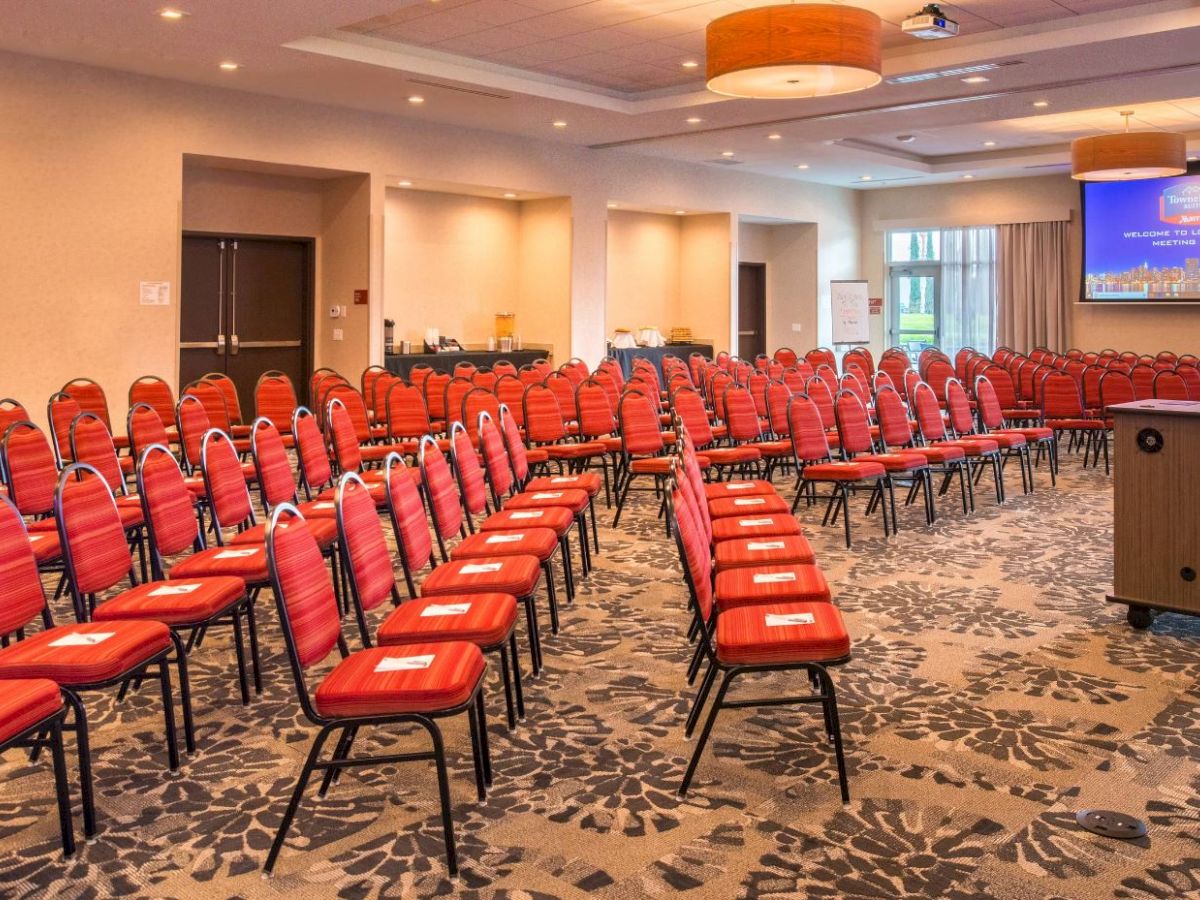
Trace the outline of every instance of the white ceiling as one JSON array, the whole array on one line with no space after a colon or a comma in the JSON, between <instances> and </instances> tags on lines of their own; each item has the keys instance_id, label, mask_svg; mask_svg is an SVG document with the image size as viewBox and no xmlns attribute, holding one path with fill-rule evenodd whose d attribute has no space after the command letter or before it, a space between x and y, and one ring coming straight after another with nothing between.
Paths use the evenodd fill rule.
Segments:
<instances>
[{"instance_id":1,"label":"white ceiling","mask_svg":"<svg viewBox=\"0 0 1200 900\"><path fill-rule=\"evenodd\" d=\"M878 12L885 21L884 84L853 95L797 101L743 101L717 97L703 89L703 27L712 17L769 0L255 0L178 0L184 19L166 22L157 14L168 0L56 0L13 0L0 18L0 49L218 86L596 147L598 153L612 147L701 164L738 166L738 170L861 188L1052 172L1065 166L1070 138L1123 127L1118 110L1136 109L1135 126L1196 131L1193 149L1200 149L1200 106L1196 86L1200 68L1200 0L966 0L941 7L963 27L960 38L924 42L901 34L897 23L924 0L853 0ZM961 73L905 83L893 80L990 63L986 83L964 84ZM234 73L217 68L226 59L242 64ZM417 107L406 100L416 93L426 100Z\"/></svg>"}]
</instances>

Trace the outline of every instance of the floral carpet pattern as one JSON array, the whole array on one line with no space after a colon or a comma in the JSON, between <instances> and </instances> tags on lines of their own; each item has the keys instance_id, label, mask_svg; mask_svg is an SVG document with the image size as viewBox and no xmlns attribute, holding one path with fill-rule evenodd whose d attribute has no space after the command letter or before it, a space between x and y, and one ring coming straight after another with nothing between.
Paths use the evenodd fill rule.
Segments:
<instances>
[{"instance_id":1,"label":"floral carpet pattern","mask_svg":"<svg viewBox=\"0 0 1200 900\"><path fill-rule=\"evenodd\" d=\"M260 598L265 692L241 707L228 633L211 635L190 658L199 747L176 775L166 774L157 691L147 687L117 704L114 691L88 695L100 834L70 861L60 859L50 768L11 750L0 763L0 897L278 897L651 898L951 898L955 900L1176 900L1200 893L1200 619L1163 614L1146 633L1134 631L1104 596L1111 582L1111 482L1072 457L1053 490L1043 468L1033 496L1013 490L1002 508L981 489L978 512L965 518L946 495L937 524L925 528L918 506L901 508L901 534L887 541L856 505L856 546L846 551L838 527L821 528L818 506L799 512L854 637L853 662L835 671L853 800L843 807L819 714L785 707L726 711L720 717L687 800L675 794L693 745L681 733L688 706L685 592L673 542L665 536L650 494L638 494L619 531L601 525L602 553L555 636L545 635L546 670L526 683L527 717L512 734L504 728L499 677L493 670L488 695L495 780L487 802L475 802L465 720L446 724L461 874L452 882L445 871L433 765L414 763L348 771L323 801L311 787L271 880L259 871L313 732L298 708L271 595ZM1148 821L1148 837L1127 843L1098 837L1076 828L1074 813L1087 807L1118 809ZM420 736L401 731L360 738L362 748L417 748ZM761 695L787 689L785 678L740 688Z\"/></svg>"}]
</instances>

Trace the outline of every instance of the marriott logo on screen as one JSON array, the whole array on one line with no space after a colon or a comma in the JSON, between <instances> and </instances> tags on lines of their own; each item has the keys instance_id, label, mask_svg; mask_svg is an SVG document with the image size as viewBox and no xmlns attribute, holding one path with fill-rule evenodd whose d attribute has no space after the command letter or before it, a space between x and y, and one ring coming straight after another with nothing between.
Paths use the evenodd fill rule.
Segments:
<instances>
[{"instance_id":1,"label":"marriott logo on screen","mask_svg":"<svg viewBox=\"0 0 1200 900\"><path fill-rule=\"evenodd\" d=\"M1200 184L1179 184L1165 189L1160 197L1160 221L1177 225L1200 224Z\"/></svg>"}]
</instances>

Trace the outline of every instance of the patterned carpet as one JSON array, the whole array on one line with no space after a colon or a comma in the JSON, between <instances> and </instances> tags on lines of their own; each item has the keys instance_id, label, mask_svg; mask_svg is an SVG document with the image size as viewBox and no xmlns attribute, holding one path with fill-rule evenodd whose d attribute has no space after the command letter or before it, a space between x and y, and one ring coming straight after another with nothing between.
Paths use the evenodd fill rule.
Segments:
<instances>
[{"instance_id":1,"label":"patterned carpet","mask_svg":"<svg viewBox=\"0 0 1200 900\"><path fill-rule=\"evenodd\" d=\"M981 490L979 513L965 520L948 501L936 527L924 529L917 506L901 510L903 532L885 544L875 523L860 526L853 552L813 509L800 512L854 636L854 662L835 672L850 771L852 803L840 805L831 753L814 712L780 708L723 713L687 801L675 795L691 745L681 737L687 702L684 590L674 551L644 494L618 532L601 527L604 554L546 649L547 669L527 685L528 719L510 736L501 725L501 694L489 693L496 784L486 804L475 803L464 720L446 725L462 874L455 884L445 876L432 765L412 764L349 773L323 802L310 791L272 881L258 873L313 731L298 711L270 597L263 598L267 692L245 709L237 703L232 653L224 638L208 642L192 659L199 751L175 777L165 777L159 704L149 689L117 706L112 693L89 696L101 834L71 862L60 861L49 765L30 766L13 751L0 764L0 896L9 897L559 897L1058 898L1200 898L1200 619L1164 614L1148 633L1135 632L1103 597L1111 581L1111 487L1103 473L1081 472L1077 459L1066 460L1057 491L1039 469L1039 492L999 507ZM1073 811L1088 806L1124 810L1149 820L1149 838L1124 844L1076 829Z\"/></svg>"}]
</instances>

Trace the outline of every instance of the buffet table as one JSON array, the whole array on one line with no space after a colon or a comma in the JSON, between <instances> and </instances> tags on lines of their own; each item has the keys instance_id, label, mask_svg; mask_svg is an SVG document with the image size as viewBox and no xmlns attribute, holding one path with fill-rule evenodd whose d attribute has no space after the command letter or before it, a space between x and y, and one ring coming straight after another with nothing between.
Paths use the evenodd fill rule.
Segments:
<instances>
[{"instance_id":1,"label":"buffet table","mask_svg":"<svg viewBox=\"0 0 1200 900\"><path fill-rule=\"evenodd\" d=\"M643 357L654 363L658 369L660 378L665 380L662 369L662 359L668 355L677 356L686 363L691 354L697 352L711 359L714 347L710 344L679 344L653 348L649 347L615 348L611 350L611 354L618 362L626 379L632 374L633 361L637 357Z\"/></svg>"},{"instance_id":2,"label":"buffet table","mask_svg":"<svg viewBox=\"0 0 1200 900\"><path fill-rule=\"evenodd\" d=\"M479 367L492 367L498 362L506 360L518 368L539 359L548 359L551 355L548 347L528 347L521 350L504 351L469 350L434 353L385 354L385 367L394 374L407 379L412 368L419 364L427 365L436 371L452 374L457 363L467 362Z\"/></svg>"}]
</instances>

